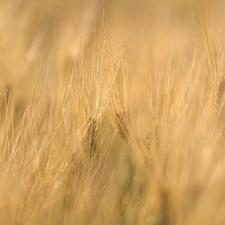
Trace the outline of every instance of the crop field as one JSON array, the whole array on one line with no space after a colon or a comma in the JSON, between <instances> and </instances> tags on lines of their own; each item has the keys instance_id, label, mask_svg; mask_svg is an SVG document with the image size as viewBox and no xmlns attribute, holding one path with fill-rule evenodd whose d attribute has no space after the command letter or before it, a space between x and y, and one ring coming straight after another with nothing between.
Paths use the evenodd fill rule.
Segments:
<instances>
[{"instance_id":1,"label":"crop field","mask_svg":"<svg viewBox=\"0 0 225 225\"><path fill-rule=\"evenodd\" d=\"M0 0L0 225L176 225L225 225L225 220L225 4L224 0L25 0Z\"/></svg>"}]
</instances>

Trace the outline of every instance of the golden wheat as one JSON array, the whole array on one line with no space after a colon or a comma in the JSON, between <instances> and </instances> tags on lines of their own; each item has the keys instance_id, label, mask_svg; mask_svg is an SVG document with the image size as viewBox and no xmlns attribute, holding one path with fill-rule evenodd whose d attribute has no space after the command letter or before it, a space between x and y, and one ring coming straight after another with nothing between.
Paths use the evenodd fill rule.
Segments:
<instances>
[{"instance_id":1,"label":"golden wheat","mask_svg":"<svg viewBox=\"0 0 225 225\"><path fill-rule=\"evenodd\" d=\"M23 224L36 225L43 224L121 224L154 225L225 224L225 198L224 191L225 180L224 91L224 66L225 10L223 1L165 0L153 1L139 0L97 0L41 1L9 1L0 0L0 188L0 224Z\"/></svg>"}]
</instances>

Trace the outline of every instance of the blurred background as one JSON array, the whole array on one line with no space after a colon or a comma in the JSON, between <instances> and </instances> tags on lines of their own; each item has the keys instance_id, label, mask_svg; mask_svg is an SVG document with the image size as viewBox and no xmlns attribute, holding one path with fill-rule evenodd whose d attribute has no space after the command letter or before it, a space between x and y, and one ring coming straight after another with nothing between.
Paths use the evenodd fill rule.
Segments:
<instances>
[{"instance_id":1,"label":"blurred background","mask_svg":"<svg viewBox=\"0 0 225 225\"><path fill-rule=\"evenodd\" d=\"M31 1L26 0L10 1L1 0L0 16L1 52L2 55L1 66L3 72L1 76L9 77L14 79L15 86L22 86L27 82L32 82L35 76L36 68L44 67L51 64L50 68L56 73L53 68L64 67L72 61L76 61L81 55L86 56L85 52L92 47L95 39L100 38L99 31L104 20L108 27L109 32L107 33L110 46L115 55L121 49L121 45L126 45L132 54L132 58L139 55L141 47L146 49L151 47L151 54L163 52L164 57L160 59L169 57L166 53L172 50L178 57L182 55L182 59L183 63L191 58L191 53L197 44L205 45L205 34L210 39L223 39L223 35L224 9L224 5L222 1L202 0L172 0L168 1L164 0L155 1L147 0L117 0L113 1L107 0L88 0L82 1L74 0L60 1L62 0L50 1L37 0ZM40 73L36 76L39 81L44 79ZM22 94L18 87L18 96ZM143 47L143 36L146 40ZM54 79L57 75L52 76L52 83Z\"/></svg>"}]
</instances>

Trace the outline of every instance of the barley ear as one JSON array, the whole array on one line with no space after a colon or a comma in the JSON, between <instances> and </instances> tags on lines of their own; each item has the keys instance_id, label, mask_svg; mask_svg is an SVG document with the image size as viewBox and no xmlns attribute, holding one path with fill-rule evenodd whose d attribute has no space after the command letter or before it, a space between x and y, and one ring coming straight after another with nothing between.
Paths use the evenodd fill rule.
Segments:
<instances>
[{"instance_id":1,"label":"barley ear","mask_svg":"<svg viewBox=\"0 0 225 225\"><path fill-rule=\"evenodd\" d=\"M117 112L115 115L116 124L116 128L118 133L121 137L123 139L128 142L129 142L130 135L128 119L127 118L125 111L120 111L122 112Z\"/></svg>"},{"instance_id":2,"label":"barley ear","mask_svg":"<svg viewBox=\"0 0 225 225\"><path fill-rule=\"evenodd\" d=\"M165 187L161 187L159 195L160 205L161 222L162 225L170 225L171 223L170 224L169 208L169 195L168 191Z\"/></svg>"},{"instance_id":3,"label":"barley ear","mask_svg":"<svg viewBox=\"0 0 225 225\"><path fill-rule=\"evenodd\" d=\"M94 157L94 156L96 152L96 142L97 136L98 124L96 119L92 117L90 117L87 125L87 136L88 150L90 157Z\"/></svg>"},{"instance_id":4,"label":"barley ear","mask_svg":"<svg viewBox=\"0 0 225 225\"><path fill-rule=\"evenodd\" d=\"M217 119L217 123L221 129L224 129L225 121L225 78L224 78L220 81L217 93L216 104Z\"/></svg>"}]
</instances>

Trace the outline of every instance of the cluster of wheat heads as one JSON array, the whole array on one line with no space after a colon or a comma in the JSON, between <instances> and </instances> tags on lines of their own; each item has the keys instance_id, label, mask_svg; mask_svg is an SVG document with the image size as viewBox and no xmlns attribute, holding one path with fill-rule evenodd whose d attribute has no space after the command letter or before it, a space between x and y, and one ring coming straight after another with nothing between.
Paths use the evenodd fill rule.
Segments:
<instances>
[{"instance_id":1,"label":"cluster of wheat heads","mask_svg":"<svg viewBox=\"0 0 225 225\"><path fill-rule=\"evenodd\" d=\"M108 21L103 15L101 20L84 19L85 3L81 4L77 1L70 0L67 5L59 1L20 1L8 4L4 1L0 1L1 38L0 130L0 224L50 224L148 224L152 225L209 224L225 224L225 199L224 192L225 179L224 148L225 144L224 129L224 67L225 59L224 55L223 6L222 1L212 1L199 2L183 0L179 3L162 0L157 4L152 1L117 1L109 7L115 10ZM140 14L150 13L150 17L141 17L141 23L136 23L131 17L139 18L139 14L134 9L140 5ZM86 37L88 43L78 43L76 34L77 31ZM124 36L118 26L122 20L124 24ZM71 31L71 23L76 25ZM8 22L12 16L14 21Z\"/></svg>"}]
</instances>

